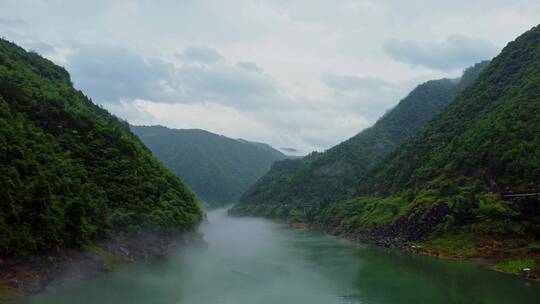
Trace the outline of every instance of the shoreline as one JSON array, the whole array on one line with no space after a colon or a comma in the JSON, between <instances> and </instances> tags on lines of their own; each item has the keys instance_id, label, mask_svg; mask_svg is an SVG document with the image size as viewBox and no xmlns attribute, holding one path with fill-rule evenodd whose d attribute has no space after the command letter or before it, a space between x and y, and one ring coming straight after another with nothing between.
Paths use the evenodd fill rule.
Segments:
<instances>
[{"instance_id":1,"label":"shoreline","mask_svg":"<svg viewBox=\"0 0 540 304\"><path fill-rule=\"evenodd\" d=\"M382 242L372 241L370 237L360 238L342 233L336 233L323 229L318 228L303 222L301 228L297 225L292 226L288 224L291 229L307 229L342 238L357 243L369 244L389 248L398 249L415 255L431 257L444 260L459 261L473 261L477 260L490 261L486 263L481 263L484 268L489 270L494 271L522 279L531 282L540 283L540 276L525 275L524 273L511 272L496 268L498 262L503 262L506 260L491 256L475 256L445 255L442 251L432 250L427 250L422 246L423 242L412 244L412 242L405 242L400 244L399 242L393 243L386 240Z\"/></svg>"},{"instance_id":2,"label":"shoreline","mask_svg":"<svg viewBox=\"0 0 540 304\"><path fill-rule=\"evenodd\" d=\"M116 241L112 240L100 241L75 249L68 249L58 253L52 252L43 253L22 258L0 259L0 303L8 303L24 296L41 293L49 287L60 286L74 282L79 282L112 272L133 263L150 261L160 259L175 251L181 250L188 245L207 246L202 237L197 231L191 231L175 236L168 236L141 235L126 241Z\"/></svg>"},{"instance_id":3,"label":"shoreline","mask_svg":"<svg viewBox=\"0 0 540 304\"><path fill-rule=\"evenodd\" d=\"M389 248L398 249L415 255L432 257L438 259L458 261L468 261L483 260L487 263L481 263L484 268L491 271L495 271L503 274L510 275L529 282L540 283L540 276L531 273L507 271L503 269L497 268L497 264L512 261L514 260L510 258L504 259L496 256L483 255L467 256L456 254L445 254L440 250L436 250L432 248L427 248L424 246L429 240L420 241L416 242L406 241L397 237L384 237L377 234L368 232L361 235L353 235L349 233L341 232L336 229L331 229L318 226L311 223L299 222L289 222L277 219L270 219L280 223L284 223L291 229L303 229L310 230L334 236L354 242L379 246ZM252 216L250 215L236 215L229 216Z\"/></svg>"}]
</instances>

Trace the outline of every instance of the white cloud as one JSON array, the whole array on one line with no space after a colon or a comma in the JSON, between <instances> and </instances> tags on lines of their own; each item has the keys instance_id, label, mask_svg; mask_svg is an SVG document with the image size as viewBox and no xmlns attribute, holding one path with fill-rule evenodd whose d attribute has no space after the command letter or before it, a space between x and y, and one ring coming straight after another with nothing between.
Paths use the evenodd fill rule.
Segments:
<instances>
[{"instance_id":1,"label":"white cloud","mask_svg":"<svg viewBox=\"0 0 540 304\"><path fill-rule=\"evenodd\" d=\"M236 65L241 68L255 72L261 73L262 71L263 73L263 69L254 63L253 62L241 61L236 63Z\"/></svg>"},{"instance_id":2,"label":"white cloud","mask_svg":"<svg viewBox=\"0 0 540 304\"><path fill-rule=\"evenodd\" d=\"M122 47L113 47L97 45L77 45L76 50L67 57L67 68L71 75L75 85L96 101L101 103L106 102L114 102L126 99L145 98L151 98L166 99L169 94L166 88L169 83L173 73L173 66L159 59L153 58L145 58L138 54Z\"/></svg>"},{"instance_id":3,"label":"white cloud","mask_svg":"<svg viewBox=\"0 0 540 304\"><path fill-rule=\"evenodd\" d=\"M103 104L114 114L124 118L136 125L145 125L160 124L175 128L198 128L235 138L243 138L247 140L269 142L278 147L294 147L302 153L307 153L335 143L347 139L369 125L370 121L364 117L353 114L344 115L340 110L334 110L330 104L310 108L300 107L288 109L280 109L260 111L244 111L222 104L210 102L204 102L188 104L180 103L172 103L137 99ZM303 122L300 126L297 121L299 117L304 117Z\"/></svg>"},{"instance_id":4,"label":"white cloud","mask_svg":"<svg viewBox=\"0 0 540 304\"><path fill-rule=\"evenodd\" d=\"M329 86L337 90L350 91L355 91L369 89L391 88L395 86L394 85L384 80L379 78L358 76L352 75L338 75L334 73L323 73L321 78L324 83Z\"/></svg>"},{"instance_id":5,"label":"white cloud","mask_svg":"<svg viewBox=\"0 0 540 304\"><path fill-rule=\"evenodd\" d=\"M134 123L154 123L186 128L196 127L231 136L267 142L275 146L296 148L306 151L327 148L356 133L373 122L417 84L428 79L458 76L463 68L494 54L508 42L537 23L540 12L540 2L527 0L432 1L352 0L329 1L323 0L240 0L160 1L158 5L153 1L107 0L87 1L5 0L0 2L0 9L5 17L0 17L0 33L24 47L34 49L68 68L77 87L118 115Z\"/></svg>"},{"instance_id":6,"label":"white cloud","mask_svg":"<svg viewBox=\"0 0 540 304\"><path fill-rule=\"evenodd\" d=\"M224 60L223 56L214 49L209 47L201 46L190 46L185 49L181 52L176 54L176 57L183 61L192 62L196 62L206 64L215 64L219 62Z\"/></svg>"},{"instance_id":7,"label":"white cloud","mask_svg":"<svg viewBox=\"0 0 540 304\"><path fill-rule=\"evenodd\" d=\"M385 51L393 58L399 61L409 63L415 66L421 65L430 68L446 70L449 69L462 68L473 63L492 58L497 52L497 48L490 42L484 39L470 37L458 34L454 34L446 37L444 41L438 42L426 42L406 41L394 39L390 39L385 42L383 46Z\"/></svg>"}]
</instances>

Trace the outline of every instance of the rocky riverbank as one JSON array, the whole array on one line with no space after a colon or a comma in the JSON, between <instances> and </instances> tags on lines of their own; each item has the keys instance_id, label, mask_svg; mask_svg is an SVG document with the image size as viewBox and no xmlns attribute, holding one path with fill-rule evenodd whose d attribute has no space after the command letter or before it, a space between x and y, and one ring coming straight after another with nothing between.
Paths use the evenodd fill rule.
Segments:
<instances>
[{"instance_id":1,"label":"rocky riverbank","mask_svg":"<svg viewBox=\"0 0 540 304\"><path fill-rule=\"evenodd\" d=\"M492 236L481 236L464 233L458 234L447 234L435 237L430 236L430 232L444 216L445 210L443 208L433 210L419 217L414 218L409 222L400 220L388 225L358 233L342 230L337 227L326 227L319 224L305 225L317 231L349 239L353 241L400 249L416 254L445 259L459 260L472 259L480 259L486 262L485 266L491 270L514 275L533 281L540 281L540 244L533 239L515 239ZM408 230L411 226L415 229Z\"/></svg>"},{"instance_id":2,"label":"rocky riverbank","mask_svg":"<svg viewBox=\"0 0 540 304\"><path fill-rule=\"evenodd\" d=\"M350 217L345 214L322 221L311 221L301 220L302 217L278 219L289 223L290 228L301 229L310 229L341 237L357 242L366 243L405 250L412 253L446 259L481 259L488 262L486 266L493 270L515 275L532 280L540 280L540 244L534 237L524 238L513 238L508 236L472 234L465 228L461 231L457 230L452 233L437 232L437 227L444 223L445 219L451 212L450 208L445 204L440 204L425 208L419 208L413 209L391 222L374 226L373 228L364 228L348 223ZM261 216L257 213L251 214L249 209L235 209L230 215L241 216ZM270 215L269 218L276 219Z\"/></svg>"}]
</instances>

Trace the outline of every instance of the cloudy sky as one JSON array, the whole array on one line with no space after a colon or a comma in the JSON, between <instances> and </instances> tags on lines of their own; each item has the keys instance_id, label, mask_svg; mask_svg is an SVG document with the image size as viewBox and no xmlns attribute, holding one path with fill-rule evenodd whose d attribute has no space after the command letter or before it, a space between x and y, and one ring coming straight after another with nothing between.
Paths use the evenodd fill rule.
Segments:
<instances>
[{"instance_id":1,"label":"cloudy sky","mask_svg":"<svg viewBox=\"0 0 540 304\"><path fill-rule=\"evenodd\" d=\"M159 124L175 128L199 128L232 137L264 142L274 146L298 149L301 153L326 149L368 127L419 83L429 79L459 76L463 68L481 60L492 58L510 41L539 22L540 0L459 0L447 1L333 0L121 1L1 0L0 5L0 35L28 49L34 50L68 69L75 84L97 103L133 124Z\"/></svg>"}]
</instances>

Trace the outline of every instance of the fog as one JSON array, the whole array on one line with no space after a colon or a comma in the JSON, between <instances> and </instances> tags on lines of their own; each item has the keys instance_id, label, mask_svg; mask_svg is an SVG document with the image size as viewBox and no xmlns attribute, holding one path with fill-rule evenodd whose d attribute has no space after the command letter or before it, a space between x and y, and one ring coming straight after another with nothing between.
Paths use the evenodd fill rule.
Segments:
<instances>
[{"instance_id":1,"label":"fog","mask_svg":"<svg viewBox=\"0 0 540 304\"><path fill-rule=\"evenodd\" d=\"M21 302L35 304L54 303L186 303L217 304L290 303L528 303L536 303L540 290L540 285L520 281L512 277L485 270L478 263L447 261L410 255L404 252L357 244L348 241L306 230L292 230L284 225L260 219L229 217L223 209L208 212L208 223L200 227L208 246L187 248L158 261L134 264L117 271L80 283L51 288L43 293L26 299Z\"/></svg>"}]
</instances>

